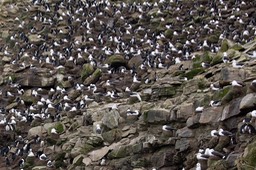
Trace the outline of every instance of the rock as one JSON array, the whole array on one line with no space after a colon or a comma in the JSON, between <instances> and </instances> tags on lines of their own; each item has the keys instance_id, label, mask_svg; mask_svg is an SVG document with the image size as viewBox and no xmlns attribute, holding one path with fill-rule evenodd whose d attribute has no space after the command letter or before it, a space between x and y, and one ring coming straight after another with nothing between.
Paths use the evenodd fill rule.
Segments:
<instances>
[{"instance_id":1,"label":"rock","mask_svg":"<svg viewBox=\"0 0 256 170\"><path fill-rule=\"evenodd\" d=\"M113 143L113 142L121 139L123 135L122 134L121 130L119 129L113 129L107 132L104 132L102 135L102 136L104 140L105 141L109 143Z\"/></svg>"},{"instance_id":2,"label":"rock","mask_svg":"<svg viewBox=\"0 0 256 170\"><path fill-rule=\"evenodd\" d=\"M224 67L226 68L222 68L220 74L220 82L232 82L233 80L240 81L244 80L247 77L248 73L245 69L237 69L230 67Z\"/></svg>"},{"instance_id":3,"label":"rock","mask_svg":"<svg viewBox=\"0 0 256 170\"><path fill-rule=\"evenodd\" d=\"M30 71L26 73L20 74L18 75L19 83L21 86L32 87L50 87L54 86L55 82L55 78L50 74L48 69L39 69L35 71L37 72Z\"/></svg>"},{"instance_id":4,"label":"rock","mask_svg":"<svg viewBox=\"0 0 256 170\"><path fill-rule=\"evenodd\" d=\"M186 122L186 125L187 127L192 129L193 128L197 128L199 125L200 114L197 114L193 116L188 118Z\"/></svg>"},{"instance_id":5,"label":"rock","mask_svg":"<svg viewBox=\"0 0 256 170\"><path fill-rule=\"evenodd\" d=\"M30 42L35 43L40 43L44 41L45 40L40 37L38 36L40 35L34 34L30 34L28 37L28 40L29 38Z\"/></svg>"},{"instance_id":6,"label":"rock","mask_svg":"<svg viewBox=\"0 0 256 170\"><path fill-rule=\"evenodd\" d=\"M2 56L2 61L6 63L8 63L13 59L10 57L4 56L3 58Z\"/></svg>"},{"instance_id":7,"label":"rock","mask_svg":"<svg viewBox=\"0 0 256 170\"><path fill-rule=\"evenodd\" d=\"M247 169L249 167L256 167L256 161L255 163L254 158L256 154L256 141L254 141L246 147L244 151L243 156L242 154L240 158L237 158L239 159L235 162L237 163L237 168L241 170L243 169ZM243 163L246 162L246 164Z\"/></svg>"},{"instance_id":8,"label":"rock","mask_svg":"<svg viewBox=\"0 0 256 170\"><path fill-rule=\"evenodd\" d=\"M239 109L241 110L246 109L251 109L255 106L256 102L256 98L255 93L250 93L248 94L242 98L241 102L240 103Z\"/></svg>"},{"instance_id":9,"label":"rock","mask_svg":"<svg viewBox=\"0 0 256 170\"><path fill-rule=\"evenodd\" d=\"M122 133L122 138L127 137L131 134L135 134L137 132L136 128L132 128Z\"/></svg>"},{"instance_id":10,"label":"rock","mask_svg":"<svg viewBox=\"0 0 256 170\"><path fill-rule=\"evenodd\" d=\"M238 99L235 99L226 106L224 108L222 112L221 119L219 120L223 121L231 117L238 115L240 112L239 108L240 104L241 98L236 98Z\"/></svg>"},{"instance_id":11,"label":"rock","mask_svg":"<svg viewBox=\"0 0 256 170\"><path fill-rule=\"evenodd\" d=\"M88 157L84 158L82 161L85 165L86 166L90 165L92 162L92 160Z\"/></svg>"},{"instance_id":12,"label":"rock","mask_svg":"<svg viewBox=\"0 0 256 170\"><path fill-rule=\"evenodd\" d=\"M80 74L82 80L84 80L88 77L93 73L95 69L94 68L91 64L87 63L85 65L84 63L82 70Z\"/></svg>"},{"instance_id":13,"label":"rock","mask_svg":"<svg viewBox=\"0 0 256 170\"><path fill-rule=\"evenodd\" d=\"M191 79L193 80L190 80L184 85L183 90L183 94L187 95L197 91L198 89L198 84L200 80L196 79Z\"/></svg>"},{"instance_id":14,"label":"rock","mask_svg":"<svg viewBox=\"0 0 256 170\"><path fill-rule=\"evenodd\" d=\"M76 166L77 166L81 165L83 161L84 155L83 155L79 154L81 155L76 156L73 160L72 164Z\"/></svg>"},{"instance_id":15,"label":"rock","mask_svg":"<svg viewBox=\"0 0 256 170\"><path fill-rule=\"evenodd\" d=\"M153 154L150 161L156 168L159 168L173 165L174 164L173 157L174 157L176 153L175 154L175 150L169 148L165 148Z\"/></svg>"},{"instance_id":16,"label":"rock","mask_svg":"<svg viewBox=\"0 0 256 170\"><path fill-rule=\"evenodd\" d=\"M114 129L114 128L118 127L119 123L120 115L118 111L116 110L112 110L110 111L105 113L102 119L102 121L103 125L104 125L110 129Z\"/></svg>"},{"instance_id":17,"label":"rock","mask_svg":"<svg viewBox=\"0 0 256 170\"><path fill-rule=\"evenodd\" d=\"M177 140L175 144L175 149L181 151L181 152L187 150L190 146L192 141L191 140L191 139L186 138L182 138L178 140Z\"/></svg>"},{"instance_id":18,"label":"rock","mask_svg":"<svg viewBox=\"0 0 256 170\"><path fill-rule=\"evenodd\" d=\"M98 81L102 73L103 72L99 69L96 69L93 73L93 74L88 77L84 80L83 84L87 86L87 85L94 84Z\"/></svg>"},{"instance_id":19,"label":"rock","mask_svg":"<svg viewBox=\"0 0 256 170\"><path fill-rule=\"evenodd\" d=\"M176 108L172 110L171 115L171 116L170 120L179 121L186 121L194 112L194 108L193 103L182 103L180 106L179 104L177 108L176 106Z\"/></svg>"},{"instance_id":20,"label":"rock","mask_svg":"<svg viewBox=\"0 0 256 170\"><path fill-rule=\"evenodd\" d=\"M8 110L9 110L18 106L18 104L19 103L15 102L13 103L12 103L6 106L5 109Z\"/></svg>"},{"instance_id":21,"label":"rock","mask_svg":"<svg viewBox=\"0 0 256 170\"><path fill-rule=\"evenodd\" d=\"M113 55L109 57L108 57L106 61L106 63L107 63L112 67L113 67L117 68L121 66L125 66L125 68L127 63L126 61L124 57L125 56L119 55Z\"/></svg>"},{"instance_id":22,"label":"rock","mask_svg":"<svg viewBox=\"0 0 256 170\"><path fill-rule=\"evenodd\" d=\"M199 115L201 115L199 121L199 123L204 124L211 123L209 124L219 122L219 120L220 120L223 109L222 105L221 107L213 107L205 108L201 114Z\"/></svg>"},{"instance_id":23,"label":"rock","mask_svg":"<svg viewBox=\"0 0 256 170\"><path fill-rule=\"evenodd\" d=\"M94 162L97 161L101 160L105 155L106 157L106 155L110 150L110 148L106 146L99 149L95 150L94 150L88 153L89 157L90 158L86 161L90 161L90 160Z\"/></svg>"},{"instance_id":24,"label":"rock","mask_svg":"<svg viewBox=\"0 0 256 170\"><path fill-rule=\"evenodd\" d=\"M121 146L114 148L113 149L108 155L108 158L111 159L123 158L130 154L131 150L130 151L130 146L121 145Z\"/></svg>"},{"instance_id":25,"label":"rock","mask_svg":"<svg viewBox=\"0 0 256 170\"><path fill-rule=\"evenodd\" d=\"M47 133L46 129L42 126L35 126L37 127L33 127L29 129L28 134L28 138L30 139L36 136L37 135L42 137L43 136L47 134Z\"/></svg>"},{"instance_id":26,"label":"rock","mask_svg":"<svg viewBox=\"0 0 256 170\"><path fill-rule=\"evenodd\" d=\"M153 109L155 110L151 110L144 112L143 116L145 124L146 123L163 123L167 122L169 117L170 113L168 110L164 109Z\"/></svg>"},{"instance_id":27,"label":"rock","mask_svg":"<svg viewBox=\"0 0 256 170\"><path fill-rule=\"evenodd\" d=\"M219 160L215 161L217 160L210 160L209 158L208 162L210 162L210 164L207 169L212 170L225 170L229 169L229 165L228 165L227 161L223 160L224 159Z\"/></svg>"},{"instance_id":28,"label":"rock","mask_svg":"<svg viewBox=\"0 0 256 170\"><path fill-rule=\"evenodd\" d=\"M33 167L32 170L47 170L48 169L47 166L35 166L37 167Z\"/></svg>"},{"instance_id":29,"label":"rock","mask_svg":"<svg viewBox=\"0 0 256 170\"><path fill-rule=\"evenodd\" d=\"M129 68L133 68L134 65L136 69L137 68L143 63L143 58L142 60L141 56L135 56L133 57L129 60L128 65Z\"/></svg>"},{"instance_id":30,"label":"rock","mask_svg":"<svg viewBox=\"0 0 256 170\"><path fill-rule=\"evenodd\" d=\"M156 85L158 86L153 86L152 89L152 97L150 97L154 100L164 97L173 97L176 93L177 87L176 87L172 85Z\"/></svg>"},{"instance_id":31,"label":"rock","mask_svg":"<svg viewBox=\"0 0 256 170\"><path fill-rule=\"evenodd\" d=\"M194 137L193 131L187 127L183 127L185 128L179 129L176 131L176 136L183 138L187 138Z\"/></svg>"}]
</instances>

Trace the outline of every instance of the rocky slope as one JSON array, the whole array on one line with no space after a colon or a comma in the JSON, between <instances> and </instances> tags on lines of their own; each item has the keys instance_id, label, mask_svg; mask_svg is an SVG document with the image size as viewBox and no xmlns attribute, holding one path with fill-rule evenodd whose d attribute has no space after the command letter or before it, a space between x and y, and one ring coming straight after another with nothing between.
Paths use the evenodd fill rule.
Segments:
<instances>
[{"instance_id":1,"label":"rocky slope","mask_svg":"<svg viewBox=\"0 0 256 170\"><path fill-rule=\"evenodd\" d=\"M131 170L129 169L190 169L194 168L209 169L255 169L255 161L255 107L256 77L255 2L247 1L177 1L142 2L54 0L44 1L37 0L32 2L2 1L0 17L1 21L0 62L1 108L0 121L1 133L0 137L1 143L0 169L114 169ZM214 149L214 152L208 153L209 149Z\"/></svg>"}]
</instances>

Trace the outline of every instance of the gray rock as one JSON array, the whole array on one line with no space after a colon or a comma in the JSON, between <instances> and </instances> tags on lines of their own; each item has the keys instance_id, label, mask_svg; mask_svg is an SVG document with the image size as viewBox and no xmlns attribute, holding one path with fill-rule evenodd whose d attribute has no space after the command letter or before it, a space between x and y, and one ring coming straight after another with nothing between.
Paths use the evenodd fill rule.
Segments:
<instances>
[{"instance_id":1,"label":"gray rock","mask_svg":"<svg viewBox=\"0 0 256 170\"><path fill-rule=\"evenodd\" d=\"M189 128L196 128L199 124L200 114L195 114L197 115L193 115L193 116L188 118L186 122L186 126Z\"/></svg>"},{"instance_id":2,"label":"gray rock","mask_svg":"<svg viewBox=\"0 0 256 170\"><path fill-rule=\"evenodd\" d=\"M194 137L193 131L187 127L183 127L185 128L179 129L176 131L176 136L184 138Z\"/></svg>"},{"instance_id":3,"label":"gray rock","mask_svg":"<svg viewBox=\"0 0 256 170\"><path fill-rule=\"evenodd\" d=\"M29 71L26 73L19 74L17 79L18 79L21 86L38 87L49 87L54 86L55 82L56 79L50 74L48 73L51 72L47 69L39 69L35 71Z\"/></svg>"},{"instance_id":4,"label":"gray rock","mask_svg":"<svg viewBox=\"0 0 256 170\"><path fill-rule=\"evenodd\" d=\"M84 156L85 155L81 155L81 154L77 156L73 159L73 160L72 164L77 166L82 164L82 163Z\"/></svg>"},{"instance_id":5,"label":"gray rock","mask_svg":"<svg viewBox=\"0 0 256 170\"><path fill-rule=\"evenodd\" d=\"M189 148L191 143L191 139L186 138L182 138L178 140L177 140L175 144L175 149L180 151L184 151L188 149Z\"/></svg>"},{"instance_id":6,"label":"gray rock","mask_svg":"<svg viewBox=\"0 0 256 170\"><path fill-rule=\"evenodd\" d=\"M118 111L116 110L112 110L110 111L105 113L102 119L102 121L103 125L104 125L110 129L114 129L114 128L118 127L119 123L120 115Z\"/></svg>"},{"instance_id":7,"label":"gray rock","mask_svg":"<svg viewBox=\"0 0 256 170\"><path fill-rule=\"evenodd\" d=\"M223 108L222 106L218 107L211 107L205 108L201 114L199 121L199 123L204 124L210 123L208 124L214 123L219 121L221 117L221 115Z\"/></svg>"},{"instance_id":8,"label":"gray rock","mask_svg":"<svg viewBox=\"0 0 256 170\"><path fill-rule=\"evenodd\" d=\"M189 117L193 115L194 111L194 108L193 103L182 103L182 104L178 106L178 107L173 110L172 110L171 114L171 118L169 119L173 120L178 121L176 120L181 120L186 121Z\"/></svg>"},{"instance_id":9,"label":"gray rock","mask_svg":"<svg viewBox=\"0 0 256 170\"><path fill-rule=\"evenodd\" d=\"M223 121L231 117L238 115L240 112L239 108L241 100L241 98L237 98L230 102L230 104L224 107L221 117L221 119L219 120Z\"/></svg>"},{"instance_id":10,"label":"gray rock","mask_svg":"<svg viewBox=\"0 0 256 170\"><path fill-rule=\"evenodd\" d=\"M47 134L47 130L42 126L35 126L37 127L30 128L28 132L28 138L31 139L31 138L37 136L35 135L43 136Z\"/></svg>"},{"instance_id":11,"label":"gray rock","mask_svg":"<svg viewBox=\"0 0 256 170\"><path fill-rule=\"evenodd\" d=\"M248 73L245 69L237 69L230 67L226 67L222 69L220 73L220 81L223 82L230 82L234 80L239 81L241 81L245 79Z\"/></svg>"},{"instance_id":12,"label":"gray rock","mask_svg":"<svg viewBox=\"0 0 256 170\"><path fill-rule=\"evenodd\" d=\"M94 150L88 153L89 159L88 160L88 162L90 158L91 161L98 161L100 160L109 152L110 148L106 146L99 149L95 150Z\"/></svg>"},{"instance_id":13,"label":"gray rock","mask_svg":"<svg viewBox=\"0 0 256 170\"><path fill-rule=\"evenodd\" d=\"M155 167L158 168L166 166L170 166L174 164L174 159L173 159L176 153L175 153L176 151L170 148L165 148L161 150L157 152L156 152L152 155L151 160L150 160Z\"/></svg>"},{"instance_id":14,"label":"gray rock","mask_svg":"<svg viewBox=\"0 0 256 170\"><path fill-rule=\"evenodd\" d=\"M250 93L248 94L242 98L241 102L240 103L239 109L241 110L246 109L250 109L254 107L256 103L256 97L255 93Z\"/></svg>"},{"instance_id":15,"label":"gray rock","mask_svg":"<svg viewBox=\"0 0 256 170\"><path fill-rule=\"evenodd\" d=\"M168 110L164 109L154 109L156 110L151 110L147 111L143 114L144 120L144 122L149 123L159 123L163 122L163 123L168 121L168 120L170 113Z\"/></svg>"}]
</instances>

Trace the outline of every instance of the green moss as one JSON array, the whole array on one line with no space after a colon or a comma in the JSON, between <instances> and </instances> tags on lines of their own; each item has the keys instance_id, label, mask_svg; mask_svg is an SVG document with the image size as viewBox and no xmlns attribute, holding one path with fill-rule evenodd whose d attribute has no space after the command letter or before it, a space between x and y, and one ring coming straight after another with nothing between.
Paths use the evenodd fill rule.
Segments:
<instances>
[{"instance_id":1,"label":"green moss","mask_svg":"<svg viewBox=\"0 0 256 170\"><path fill-rule=\"evenodd\" d=\"M47 140L46 141L48 145L56 145L57 143L58 142L50 137L49 137L45 139Z\"/></svg>"},{"instance_id":2,"label":"green moss","mask_svg":"<svg viewBox=\"0 0 256 170\"><path fill-rule=\"evenodd\" d=\"M249 152L244 156L246 157L241 157L239 163L238 161L238 165L239 169L244 170L254 170L256 166L256 142L254 139L254 142L248 145L246 149Z\"/></svg>"},{"instance_id":3,"label":"green moss","mask_svg":"<svg viewBox=\"0 0 256 170\"><path fill-rule=\"evenodd\" d=\"M93 66L87 63L83 65L83 68L80 74L82 80L84 80L94 72L94 70Z\"/></svg>"},{"instance_id":4,"label":"green moss","mask_svg":"<svg viewBox=\"0 0 256 170\"><path fill-rule=\"evenodd\" d=\"M213 57L211 63L210 61L211 66L224 62L222 61L222 57L219 53L218 55L216 55Z\"/></svg>"},{"instance_id":5,"label":"green moss","mask_svg":"<svg viewBox=\"0 0 256 170\"><path fill-rule=\"evenodd\" d=\"M126 64L126 62L123 56L121 55L113 55L109 57L108 57L106 62L111 65L118 63L122 64Z\"/></svg>"},{"instance_id":6,"label":"green moss","mask_svg":"<svg viewBox=\"0 0 256 170\"><path fill-rule=\"evenodd\" d=\"M222 42L220 50L222 52L226 52L229 48L228 42L225 38Z\"/></svg>"},{"instance_id":7,"label":"green moss","mask_svg":"<svg viewBox=\"0 0 256 170\"><path fill-rule=\"evenodd\" d=\"M203 61L201 62L205 62L210 63L212 61L212 57L211 57L209 52L205 51L207 52L204 52L204 53L201 60Z\"/></svg>"},{"instance_id":8,"label":"green moss","mask_svg":"<svg viewBox=\"0 0 256 170\"><path fill-rule=\"evenodd\" d=\"M169 29L167 29L164 34L165 34L165 37L171 39L173 35L173 30Z\"/></svg>"},{"instance_id":9,"label":"green moss","mask_svg":"<svg viewBox=\"0 0 256 170\"><path fill-rule=\"evenodd\" d=\"M216 160L218 161L214 160L210 160L209 163L210 161L209 165L210 164L208 168L210 170L229 170L230 168L227 161L223 160Z\"/></svg>"},{"instance_id":10,"label":"green moss","mask_svg":"<svg viewBox=\"0 0 256 170\"><path fill-rule=\"evenodd\" d=\"M109 131L102 134L103 139L109 143L113 143L113 142L121 139L122 137L122 133L120 129L113 129Z\"/></svg>"},{"instance_id":11,"label":"green moss","mask_svg":"<svg viewBox=\"0 0 256 170\"><path fill-rule=\"evenodd\" d=\"M22 95L21 98L26 104L31 104L29 105L34 104L37 102L36 98L32 96Z\"/></svg>"},{"instance_id":12,"label":"green moss","mask_svg":"<svg viewBox=\"0 0 256 170\"><path fill-rule=\"evenodd\" d=\"M101 69L96 69L91 76L86 79L85 78L84 84L87 85L94 83L96 83L99 79L102 73Z\"/></svg>"},{"instance_id":13,"label":"green moss","mask_svg":"<svg viewBox=\"0 0 256 170\"><path fill-rule=\"evenodd\" d=\"M224 87L225 88L218 90L220 91L215 92L213 96L213 100L219 100L223 98L229 91L231 87L229 86L228 86Z\"/></svg>"},{"instance_id":14,"label":"green moss","mask_svg":"<svg viewBox=\"0 0 256 170\"><path fill-rule=\"evenodd\" d=\"M88 144L94 147L101 146L103 143L103 139L100 137L96 136L92 136L85 142Z\"/></svg>"},{"instance_id":15,"label":"green moss","mask_svg":"<svg viewBox=\"0 0 256 170\"><path fill-rule=\"evenodd\" d=\"M199 79L197 83L198 83L198 89L201 89L202 90L206 88L207 86L207 85L204 79Z\"/></svg>"},{"instance_id":16,"label":"green moss","mask_svg":"<svg viewBox=\"0 0 256 170\"><path fill-rule=\"evenodd\" d=\"M200 16L197 16L193 18L194 22L197 23L201 23L202 19Z\"/></svg>"},{"instance_id":17,"label":"green moss","mask_svg":"<svg viewBox=\"0 0 256 170\"><path fill-rule=\"evenodd\" d=\"M55 126L55 128L58 134L60 134L64 132L64 125L62 123L58 122Z\"/></svg>"},{"instance_id":18,"label":"green moss","mask_svg":"<svg viewBox=\"0 0 256 170\"><path fill-rule=\"evenodd\" d=\"M244 51L245 49L239 44L235 44L236 45L232 46L232 49L239 51Z\"/></svg>"},{"instance_id":19,"label":"green moss","mask_svg":"<svg viewBox=\"0 0 256 170\"><path fill-rule=\"evenodd\" d=\"M223 104L230 102L232 100L245 94L245 89L242 88L232 87L225 96L221 99Z\"/></svg>"},{"instance_id":20,"label":"green moss","mask_svg":"<svg viewBox=\"0 0 256 170\"><path fill-rule=\"evenodd\" d=\"M131 162L131 166L136 168L145 167L150 163L146 158L140 158L136 160Z\"/></svg>"},{"instance_id":21,"label":"green moss","mask_svg":"<svg viewBox=\"0 0 256 170\"><path fill-rule=\"evenodd\" d=\"M218 43L219 39L219 36L215 35L210 35L207 39L208 42L211 43Z\"/></svg>"},{"instance_id":22,"label":"green moss","mask_svg":"<svg viewBox=\"0 0 256 170\"><path fill-rule=\"evenodd\" d=\"M116 148L109 153L108 156L110 159L122 158L128 155L129 155L129 154L131 150L130 151L130 146L121 146L117 148Z\"/></svg>"},{"instance_id":23,"label":"green moss","mask_svg":"<svg viewBox=\"0 0 256 170\"><path fill-rule=\"evenodd\" d=\"M191 70L184 74L184 77L188 77L186 78L191 79L195 76L204 72L204 69L202 68L195 68Z\"/></svg>"},{"instance_id":24,"label":"green moss","mask_svg":"<svg viewBox=\"0 0 256 170\"><path fill-rule=\"evenodd\" d=\"M86 154L93 150L95 148L91 145L86 143L81 149L80 151L82 154Z\"/></svg>"}]
</instances>

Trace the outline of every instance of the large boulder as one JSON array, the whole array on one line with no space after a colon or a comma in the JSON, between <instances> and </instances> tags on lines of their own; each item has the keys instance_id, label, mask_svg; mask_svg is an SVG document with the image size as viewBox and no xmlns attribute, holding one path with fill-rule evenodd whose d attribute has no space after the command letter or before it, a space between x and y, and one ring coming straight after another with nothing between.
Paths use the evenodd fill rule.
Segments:
<instances>
[{"instance_id":1,"label":"large boulder","mask_svg":"<svg viewBox=\"0 0 256 170\"><path fill-rule=\"evenodd\" d=\"M248 94L242 98L241 102L240 103L239 109L241 110L246 109L253 109L251 108L255 107L256 103L256 97L255 93L250 93Z\"/></svg>"},{"instance_id":2,"label":"large boulder","mask_svg":"<svg viewBox=\"0 0 256 170\"><path fill-rule=\"evenodd\" d=\"M236 98L238 99L235 99L229 104L225 106L222 113L221 118L220 120L223 121L229 118L240 114L240 110L239 108L241 100L241 98Z\"/></svg>"},{"instance_id":3,"label":"large boulder","mask_svg":"<svg viewBox=\"0 0 256 170\"><path fill-rule=\"evenodd\" d=\"M107 58L106 63L110 65L112 67L117 68L121 66L125 66L126 68L127 62L124 57L124 56L116 54L117 55L113 55Z\"/></svg>"},{"instance_id":4,"label":"large boulder","mask_svg":"<svg viewBox=\"0 0 256 170\"><path fill-rule=\"evenodd\" d=\"M56 80L52 74L50 74L50 70L46 69L38 69L34 70L31 70L21 74L21 73L17 75L17 80L21 86L32 87L51 87L55 85L55 80Z\"/></svg>"},{"instance_id":5,"label":"large boulder","mask_svg":"<svg viewBox=\"0 0 256 170\"><path fill-rule=\"evenodd\" d=\"M84 64L80 74L82 80L84 80L88 77L93 73L95 69L94 68L91 64L87 63L85 64Z\"/></svg>"},{"instance_id":6,"label":"large boulder","mask_svg":"<svg viewBox=\"0 0 256 170\"><path fill-rule=\"evenodd\" d=\"M170 115L170 111L165 109L152 109L154 110L149 110L145 112L144 112L143 116L144 118L144 122L149 123L164 123L168 121Z\"/></svg>"},{"instance_id":7,"label":"large boulder","mask_svg":"<svg viewBox=\"0 0 256 170\"><path fill-rule=\"evenodd\" d=\"M119 124L120 115L118 111L116 110L112 110L110 111L105 113L102 119L103 126L104 124L107 128L112 129L117 128Z\"/></svg>"},{"instance_id":8,"label":"large boulder","mask_svg":"<svg viewBox=\"0 0 256 170\"><path fill-rule=\"evenodd\" d=\"M86 85L94 84L98 81L102 74L102 73L101 69L96 69L91 75L84 80L83 84Z\"/></svg>"},{"instance_id":9,"label":"large boulder","mask_svg":"<svg viewBox=\"0 0 256 170\"><path fill-rule=\"evenodd\" d=\"M208 124L219 122L223 108L224 107L208 107L210 108L205 108L201 114L199 121L199 123L204 124L210 123Z\"/></svg>"}]
</instances>

